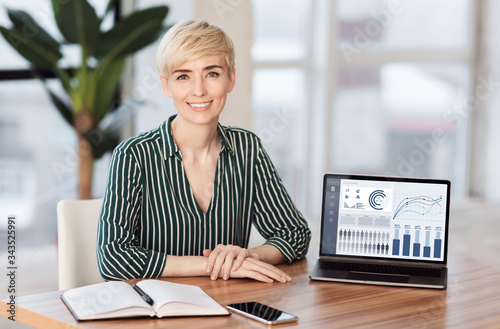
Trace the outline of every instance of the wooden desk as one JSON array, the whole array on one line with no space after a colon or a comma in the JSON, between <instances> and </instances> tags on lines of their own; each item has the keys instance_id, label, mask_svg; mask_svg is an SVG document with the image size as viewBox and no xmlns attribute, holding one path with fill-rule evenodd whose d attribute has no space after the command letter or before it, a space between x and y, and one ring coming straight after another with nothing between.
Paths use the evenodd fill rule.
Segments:
<instances>
[{"instance_id":1,"label":"wooden desk","mask_svg":"<svg viewBox=\"0 0 500 329\"><path fill-rule=\"evenodd\" d=\"M299 316L300 320L295 324L281 325L275 327L328 328L362 327L379 328L442 328L447 327L478 328L500 328L500 271L482 264L474 260L451 255L449 265L449 285L447 290L439 290L374 286L367 285L310 281L308 275L317 260L312 251L306 259L293 264L280 266L293 277L293 282L286 284L275 283L267 284L245 279L220 280L212 281L207 278L171 278L166 281L198 285L217 301L224 306L230 303L255 300ZM234 314L228 317L209 317L152 319L148 318L81 322L77 322L59 298L60 292L52 292L18 298L17 321L40 328L164 328L262 328L267 326ZM7 305L1 301L1 309ZM2 309L2 315L7 314Z\"/></svg>"}]
</instances>

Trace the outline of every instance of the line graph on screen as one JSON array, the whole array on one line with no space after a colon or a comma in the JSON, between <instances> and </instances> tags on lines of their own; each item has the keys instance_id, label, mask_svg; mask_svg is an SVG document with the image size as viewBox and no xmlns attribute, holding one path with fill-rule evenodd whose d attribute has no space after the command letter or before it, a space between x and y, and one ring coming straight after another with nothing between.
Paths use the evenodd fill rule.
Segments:
<instances>
[{"instance_id":1,"label":"line graph on screen","mask_svg":"<svg viewBox=\"0 0 500 329\"><path fill-rule=\"evenodd\" d=\"M408 197L401 200L395 210L393 220L406 214L411 215L421 216L428 217L438 216L442 214L441 205L443 198L441 194L438 198L434 198L426 195L421 195L414 197Z\"/></svg>"}]
</instances>

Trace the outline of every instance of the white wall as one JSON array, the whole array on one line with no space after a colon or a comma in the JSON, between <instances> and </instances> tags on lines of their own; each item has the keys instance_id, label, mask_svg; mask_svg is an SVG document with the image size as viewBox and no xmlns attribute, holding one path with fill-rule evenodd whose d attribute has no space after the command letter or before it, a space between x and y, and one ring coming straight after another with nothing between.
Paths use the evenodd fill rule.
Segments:
<instances>
[{"instance_id":1,"label":"white wall","mask_svg":"<svg viewBox=\"0 0 500 329\"><path fill-rule=\"evenodd\" d=\"M234 89L228 96L227 102L224 110L221 116L220 122L224 125L236 126L251 130L252 128L252 115L251 92L253 64L250 51L252 44L252 9L250 0L220 0L216 1L194 0L194 17L207 20L209 23L221 26L229 33L235 43L236 61L236 84Z\"/></svg>"},{"instance_id":2,"label":"white wall","mask_svg":"<svg viewBox=\"0 0 500 329\"><path fill-rule=\"evenodd\" d=\"M472 195L489 201L500 202L500 81L500 32L500 22L497 17L500 12L500 1L494 0L485 0L482 10L482 20L480 24L480 47L478 55L478 69L475 79L476 86L471 96L471 100L477 100L479 107L471 112L472 120L470 163L471 167L471 191Z\"/></svg>"},{"instance_id":3,"label":"white wall","mask_svg":"<svg viewBox=\"0 0 500 329\"><path fill-rule=\"evenodd\" d=\"M489 0L487 3L490 8L487 12L487 21L489 25L486 31L489 45L488 56L489 71L484 77L489 81L485 87L489 89L491 93L491 97L486 102L486 108L488 119L486 148L487 154L485 161L487 165L486 170L487 177L486 182L485 195L487 199L500 202L500 106L500 64L499 60L500 56L500 21L497 16L500 12L500 1L494 0Z\"/></svg>"},{"instance_id":4,"label":"white wall","mask_svg":"<svg viewBox=\"0 0 500 329\"><path fill-rule=\"evenodd\" d=\"M177 112L172 100L163 92L158 73L156 69L156 51L160 40L157 40L155 43L142 50L134 56L133 69L133 86L127 88L126 96L130 96L139 101L143 102L143 104L134 106L135 110L134 124L133 131L127 135L134 134L152 129L157 127L166 119ZM136 1L139 8L146 8L158 5L165 5L169 6L169 11L165 25L171 25L183 20L193 18L193 2L188 0L181 1L167 0L142 0Z\"/></svg>"}]
</instances>

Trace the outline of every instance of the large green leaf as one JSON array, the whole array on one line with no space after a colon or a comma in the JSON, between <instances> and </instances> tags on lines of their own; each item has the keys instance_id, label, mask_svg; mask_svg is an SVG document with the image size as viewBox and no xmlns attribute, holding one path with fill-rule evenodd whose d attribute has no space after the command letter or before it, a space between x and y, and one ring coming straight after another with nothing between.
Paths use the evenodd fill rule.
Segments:
<instances>
[{"instance_id":1,"label":"large green leaf","mask_svg":"<svg viewBox=\"0 0 500 329\"><path fill-rule=\"evenodd\" d=\"M27 37L23 33L16 30L10 30L0 26L0 31L9 44L14 48L25 58L37 68L43 70L51 69L55 66L57 62L62 56L58 49L51 48L45 44L41 44L32 38Z\"/></svg>"},{"instance_id":2,"label":"large green leaf","mask_svg":"<svg viewBox=\"0 0 500 329\"><path fill-rule=\"evenodd\" d=\"M94 97L93 111L98 123L103 118L108 111L112 109L114 98L123 70L125 63L125 58L121 58L109 63L109 65L104 66L102 65L97 68L94 75L95 96Z\"/></svg>"},{"instance_id":3,"label":"large green leaf","mask_svg":"<svg viewBox=\"0 0 500 329\"><path fill-rule=\"evenodd\" d=\"M162 23L168 12L169 8L166 6L159 6L136 12L132 14L120 22L113 28L109 31L101 35L100 43L96 49L96 57L101 57L108 56L115 58L127 55L136 51L150 44L158 38L159 33L163 31Z\"/></svg>"},{"instance_id":4,"label":"large green leaf","mask_svg":"<svg viewBox=\"0 0 500 329\"><path fill-rule=\"evenodd\" d=\"M26 36L26 37L31 38L40 44L46 45L48 47L59 50L61 45L41 27L29 14L24 11L20 10L12 10L8 9L8 15L14 26L14 29L20 32Z\"/></svg>"},{"instance_id":5,"label":"large green leaf","mask_svg":"<svg viewBox=\"0 0 500 329\"><path fill-rule=\"evenodd\" d=\"M85 0L68 0L64 1L56 0L52 0L55 19L60 31L67 41L71 43L77 43L88 49L92 49L99 41L100 30L99 32L100 21L93 7Z\"/></svg>"},{"instance_id":6,"label":"large green leaf","mask_svg":"<svg viewBox=\"0 0 500 329\"><path fill-rule=\"evenodd\" d=\"M58 67L57 63L62 56L59 45L33 18L23 11L15 10L8 11L14 26L11 30L0 26L0 32L15 49L38 69L43 70L48 69L55 70L71 100L67 101L54 92L44 83L51 100L68 124L73 124L76 110L84 108L89 110L96 121L100 123L98 128L89 131L84 134L91 144L93 153L96 158L113 149L119 141L122 128L130 119L131 113L137 107L126 99L118 109L114 109L113 103L125 61L125 56L131 54L155 41L164 30L162 24L168 12L168 6L155 7L134 13L123 20L105 34L100 32L101 20L87 0L51 0L57 25L66 42L78 44L82 47L82 66L68 71ZM117 0L108 0L108 5L104 17L110 12ZM92 63L91 67L87 67L87 63ZM86 61L93 56L92 61Z\"/></svg>"},{"instance_id":7,"label":"large green leaf","mask_svg":"<svg viewBox=\"0 0 500 329\"><path fill-rule=\"evenodd\" d=\"M98 159L107 152L113 150L118 144L120 139L116 136L100 129L101 128L96 128L82 133L83 136L88 140L92 150L92 154L94 159Z\"/></svg>"},{"instance_id":8,"label":"large green leaf","mask_svg":"<svg viewBox=\"0 0 500 329\"><path fill-rule=\"evenodd\" d=\"M74 118L73 113L68 105L59 98L55 93L51 91L45 83L44 84L45 88L49 94L51 100L57 109L63 117L67 123L71 126L73 126L74 122Z\"/></svg>"},{"instance_id":9,"label":"large green leaf","mask_svg":"<svg viewBox=\"0 0 500 329\"><path fill-rule=\"evenodd\" d=\"M127 102L122 103L119 107L112 111L107 113L97 128L84 132L83 135L90 143L94 158L99 158L108 151L112 151L118 144L120 140L123 128L132 118L133 114L142 102L133 100L127 100Z\"/></svg>"},{"instance_id":10,"label":"large green leaf","mask_svg":"<svg viewBox=\"0 0 500 329\"><path fill-rule=\"evenodd\" d=\"M71 107L49 88L45 78L43 78L38 72L34 72L34 77L40 81L47 92L52 102L65 120L72 127L74 123L74 116Z\"/></svg>"},{"instance_id":11,"label":"large green leaf","mask_svg":"<svg viewBox=\"0 0 500 329\"><path fill-rule=\"evenodd\" d=\"M101 20L103 20L108 14L109 13L110 13L113 8L114 8L117 1L118 0L109 0L108 4L105 11L104 15L103 15Z\"/></svg>"}]
</instances>

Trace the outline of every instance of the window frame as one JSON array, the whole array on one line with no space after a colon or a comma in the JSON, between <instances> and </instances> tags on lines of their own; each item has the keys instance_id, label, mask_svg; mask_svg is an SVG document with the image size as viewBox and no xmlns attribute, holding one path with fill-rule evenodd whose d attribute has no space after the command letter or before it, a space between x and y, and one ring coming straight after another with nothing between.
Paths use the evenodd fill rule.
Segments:
<instances>
[{"instance_id":1,"label":"window frame","mask_svg":"<svg viewBox=\"0 0 500 329\"><path fill-rule=\"evenodd\" d=\"M374 50L364 49L347 60L338 45L340 30L340 23L336 10L337 0L319 0L310 2L310 23L307 27L309 37L308 52L303 60L267 61L254 60L254 70L273 68L288 68L292 67L304 69L310 79L309 90L309 118L307 123L308 135L308 148L307 161L302 180L306 182L304 187L307 191L298 206L308 214L319 216L319 206L316 201L321 199L321 189L323 174L332 168L334 136L333 129L330 125L334 116L339 109L335 108L337 80L342 69L358 69L381 66L385 64L396 63L428 64L435 63L464 63L468 68L469 73L468 84L468 95L472 95L476 86L477 58L479 38L479 26L482 1L468 1L468 42L464 47L454 48L434 48L430 47L413 49L380 49ZM468 140L462 143L468 147L459 154L455 155L457 164L455 177L464 177L463 188L458 188L457 195L469 196L471 171L474 165L469 156L470 152L469 146L473 135L471 124L474 119L474 113L471 113L465 126L464 138Z\"/></svg>"},{"instance_id":2,"label":"window frame","mask_svg":"<svg viewBox=\"0 0 500 329\"><path fill-rule=\"evenodd\" d=\"M306 102L310 109L312 105L311 102L313 89L313 70L314 62L312 57L313 51L314 39L315 39L313 26L314 22L314 15L313 13L316 0L309 0L309 20L312 24L306 26L307 41L305 45L306 51L303 57L305 58L292 60L288 59L283 61L273 59L269 60L260 60L253 58L253 71L255 72L262 69L274 69L293 68L303 70L309 83L306 92L308 99ZM298 180L303 183L304 187L308 190L308 169L310 165L310 154L305 155L307 159L302 175ZM306 213L309 209L307 200L304 197L296 201L298 209L304 209ZM308 120L305 125L308 132L311 132L311 120ZM306 141L306 145L310 146L310 140ZM305 136L310 136L306 132ZM310 114L305 117L310 117Z\"/></svg>"}]
</instances>

